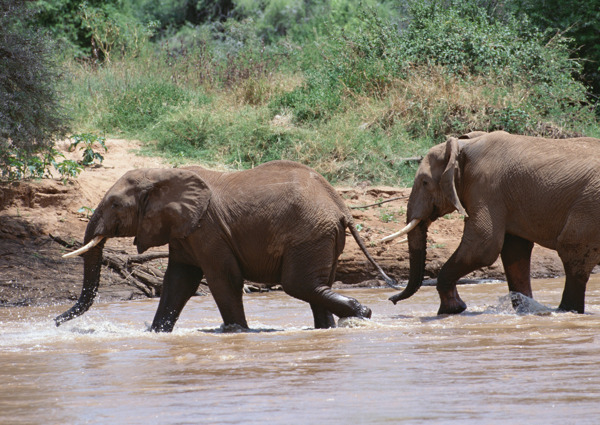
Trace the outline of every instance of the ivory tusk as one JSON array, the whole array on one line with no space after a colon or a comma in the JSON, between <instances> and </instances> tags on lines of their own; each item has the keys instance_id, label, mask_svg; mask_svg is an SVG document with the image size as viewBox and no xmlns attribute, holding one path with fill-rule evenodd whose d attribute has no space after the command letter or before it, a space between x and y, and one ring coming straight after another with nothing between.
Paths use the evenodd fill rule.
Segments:
<instances>
[{"instance_id":1,"label":"ivory tusk","mask_svg":"<svg viewBox=\"0 0 600 425\"><path fill-rule=\"evenodd\" d=\"M396 238L400 236L402 236L408 233L414 229L419 223L421 220L417 218L415 219L414 219L406 226L401 230L395 233L385 237L382 240L382 242L387 242Z\"/></svg>"},{"instance_id":2,"label":"ivory tusk","mask_svg":"<svg viewBox=\"0 0 600 425\"><path fill-rule=\"evenodd\" d=\"M100 235L98 236L97 236L84 246L72 252L63 255L62 257L65 258L70 258L81 255L81 254L85 253L102 241L103 237L105 236Z\"/></svg>"}]
</instances>

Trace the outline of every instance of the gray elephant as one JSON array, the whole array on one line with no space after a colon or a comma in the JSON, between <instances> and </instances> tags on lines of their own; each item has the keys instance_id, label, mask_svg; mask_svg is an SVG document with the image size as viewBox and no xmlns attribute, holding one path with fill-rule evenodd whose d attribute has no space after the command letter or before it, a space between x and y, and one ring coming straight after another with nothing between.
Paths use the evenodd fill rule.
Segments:
<instances>
[{"instance_id":1,"label":"gray elephant","mask_svg":"<svg viewBox=\"0 0 600 425\"><path fill-rule=\"evenodd\" d=\"M530 260L534 243L557 251L563 263L566 276L565 286L559 309L583 313L586 285L593 267L600 262L600 140L592 138L579 138L559 140L519 136L499 131L491 133L475 132L448 141L430 149L417 170L407 209L407 227L383 240L387 240L408 233L410 264L409 281L404 291L390 298L394 303L412 296L421 287L426 257L426 238L429 225L438 218L456 210L466 216L461 244L440 270L437 280L437 289L440 299L439 314L455 314L465 310L466 306L459 296L456 286L458 279L478 268L492 264L501 255L509 290L531 297Z\"/></svg>"},{"instance_id":2,"label":"gray elephant","mask_svg":"<svg viewBox=\"0 0 600 425\"><path fill-rule=\"evenodd\" d=\"M84 255L84 277L81 295L73 307L55 319L57 326L82 314L92 305L98 288L103 246L107 238L133 236L138 252L142 253L151 247L169 244L169 258L158 308L150 330L171 332L184 306L197 289L204 275L225 324L248 328L242 301L243 279L268 284L280 284L286 293L311 304L316 329L336 326L333 316L369 318L372 311L352 298L335 293L332 289L338 258L345 246L345 228L349 229L363 252L388 284L394 286L394 281L386 275L369 254L354 225L351 213L333 187L320 175L308 167L289 161L272 161L250 170L237 172L216 172L197 167L177 169L141 169L128 172L107 192L88 223L84 239L85 247L66 256Z\"/></svg>"}]
</instances>

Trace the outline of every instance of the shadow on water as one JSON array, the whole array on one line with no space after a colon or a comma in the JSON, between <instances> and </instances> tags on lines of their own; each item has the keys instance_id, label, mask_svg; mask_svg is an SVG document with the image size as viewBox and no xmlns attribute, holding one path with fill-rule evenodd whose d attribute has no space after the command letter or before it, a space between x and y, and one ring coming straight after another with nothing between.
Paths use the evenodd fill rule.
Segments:
<instances>
[{"instance_id":1,"label":"shadow on water","mask_svg":"<svg viewBox=\"0 0 600 425\"><path fill-rule=\"evenodd\" d=\"M200 332L210 334L229 334L252 333L265 333L282 332L286 330L283 328L257 327L259 328L245 328L241 326L236 324L230 325L221 324L218 328L202 328L197 330Z\"/></svg>"}]
</instances>

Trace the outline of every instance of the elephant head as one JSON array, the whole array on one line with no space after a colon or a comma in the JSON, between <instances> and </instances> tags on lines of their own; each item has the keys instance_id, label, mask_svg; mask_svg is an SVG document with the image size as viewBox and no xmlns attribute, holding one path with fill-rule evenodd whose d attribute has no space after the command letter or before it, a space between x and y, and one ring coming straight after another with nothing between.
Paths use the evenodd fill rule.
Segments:
<instances>
[{"instance_id":1,"label":"elephant head","mask_svg":"<svg viewBox=\"0 0 600 425\"><path fill-rule=\"evenodd\" d=\"M383 239L385 241L407 234L408 236L410 267L409 280L405 289L401 293L394 295L389 299L395 303L410 297L416 293L421 286L424 274L426 255L426 241L428 228L433 221L442 216L457 210L467 217L467 212L460 201L458 189L461 181L460 152L467 141L462 139L469 139L482 135L481 131L462 136L458 139L451 137L445 143L434 146L423 159L417 171L408 204L407 213L407 226L402 230Z\"/></svg>"},{"instance_id":2,"label":"elephant head","mask_svg":"<svg viewBox=\"0 0 600 425\"><path fill-rule=\"evenodd\" d=\"M85 245L78 250L65 255L65 257L84 255L84 279L81 295L73 307L55 319L57 326L86 312L93 303L99 284L103 247L107 238L135 236L134 243L141 254L150 247L164 245L173 239L184 238L194 230L208 207L211 196L211 191L203 180L194 172L181 169L145 169L126 172L108 191L96 209L87 226L84 239Z\"/></svg>"}]
</instances>

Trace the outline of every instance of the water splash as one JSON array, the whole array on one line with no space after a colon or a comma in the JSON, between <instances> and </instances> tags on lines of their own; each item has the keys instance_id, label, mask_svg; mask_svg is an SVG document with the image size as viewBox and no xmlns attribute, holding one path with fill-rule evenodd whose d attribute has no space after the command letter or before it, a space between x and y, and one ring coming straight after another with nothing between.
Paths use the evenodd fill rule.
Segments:
<instances>
[{"instance_id":1,"label":"water splash","mask_svg":"<svg viewBox=\"0 0 600 425\"><path fill-rule=\"evenodd\" d=\"M361 318L355 317L347 317L343 318L339 318L337 326L341 328L365 328L376 327L376 323L368 319Z\"/></svg>"},{"instance_id":2,"label":"water splash","mask_svg":"<svg viewBox=\"0 0 600 425\"><path fill-rule=\"evenodd\" d=\"M535 300L520 293L514 292L508 292L510 293L499 298L499 305L492 308L495 313L513 313L515 312L520 315L537 315L541 316L550 315L557 311Z\"/></svg>"}]
</instances>

